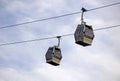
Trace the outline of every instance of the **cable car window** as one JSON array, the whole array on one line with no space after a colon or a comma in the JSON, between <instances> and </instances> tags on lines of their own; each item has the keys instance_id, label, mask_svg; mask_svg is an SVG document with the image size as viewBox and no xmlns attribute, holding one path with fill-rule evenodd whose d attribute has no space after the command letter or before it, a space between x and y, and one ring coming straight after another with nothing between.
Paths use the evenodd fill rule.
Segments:
<instances>
[{"instance_id":1,"label":"cable car window","mask_svg":"<svg viewBox=\"0 0 120 81\"><path fill-rule=\"evenodd\" d=\"M85 31L85 35L90 38L93 38L94 36L92 28L89 26L87 26Z\"/></svg>"},{"instance_id":2,"label":"cable car window","mask_svg":"<svg viewBox=\"0 0 120 81\"><path fill-rule=\"evenodd\" d=\"M61 58L61 50L59 48L55 48L55 55L57 58Z\"/></svg>"}]
</instances>

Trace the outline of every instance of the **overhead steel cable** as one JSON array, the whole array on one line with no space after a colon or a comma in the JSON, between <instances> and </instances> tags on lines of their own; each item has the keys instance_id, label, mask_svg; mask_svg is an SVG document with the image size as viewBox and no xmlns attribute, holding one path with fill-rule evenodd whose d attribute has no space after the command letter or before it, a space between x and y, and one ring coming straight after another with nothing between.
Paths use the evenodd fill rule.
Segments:
<instances>
[{"instance_id":1,"label":"overhead steel cable","mask_svg":"<svg viewBox=\"0 0 120 81\"><path fill-rule=\"evenodd\" d=\"M115 26L111 26L100 28L93 30L96 31L103 30L113 28L120 27L120 25L113 25Z\"/></svg>"},{"instance_id":2,"label":"overhead steel cable","mask_svg":"<svg viewBox=\"0 0 120 81\"><path fill-rule=\"evenodd\" d=\"M56 38L59 36L50 36L52 37L41 38L30 40L20 41L16 42L6 43L0 44L0 46L4 46L8 45L17 44L23 43L32 42L38 41L51 39ZM115 26L110 26L96 29L93 31L96 31L108 29L113 28L120 27L120 25L113 25ZM74 33L69 34L61 35L60 37L62 37L74 35Z\"/></svg>"},{"instance_id":3,"label":"overhead steel cable","mask_svg":"<svg viewBox=\"0 0 120 81\"><path fill-rule=\"evenodd\" d=\"M10 28L13 27L27 24L38 22L48 20L59 18L63 17L77 14L81 13L81 11L77 11L79 12L75 12L61 15L52 17L45 18L31 21L20 23L11 25L5 26L0 27L0 29ZM104 8L116 5L119 5L120 3L120 2L116 2L118 3L115 3L103 6L90 9L86 11L86 12L95 10Z\"/></svg>"},{"instance_id":4,"label":"overhead steel cable","mask_svg":"<svg viewBox=\"0 0 120 81\"><path fill-rule=\"evenodd\" d=\"M43 40L51 39L56 38L55 36L53 37L41 38L30 40L21 41L8 43L0 44L0 46L8 45L15 44L23 43L30 42L38 41Z\"/></svg>"},{"instance_id":5,"label":"overhead steel cable","mask_svg":"<svg viewBox=\"0 0 120 81\"><path fill-rule=\"evenodd\" d=\"M116 2L118 3L115 3L103 6L94 8L92 9L87 10L87 11L91 11L104 8L116 5L119 5L120 3L120 2Z\"/></svg>"}]
</instances>

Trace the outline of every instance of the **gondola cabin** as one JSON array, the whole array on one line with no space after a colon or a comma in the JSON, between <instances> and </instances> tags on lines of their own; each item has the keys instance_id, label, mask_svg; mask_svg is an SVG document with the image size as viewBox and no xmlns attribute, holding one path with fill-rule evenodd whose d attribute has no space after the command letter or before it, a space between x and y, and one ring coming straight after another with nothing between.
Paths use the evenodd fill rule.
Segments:
<instances>
[{"instance_id":1,"label":"gondola cabin","mask_svg":"<svg viewBox=\"0 0 120 81\"><path fill-rule=\"evenodd\" d=\"M87 25L83 23L84 24L80 24L78 25L76 30L74 34L75 42L75 43L83 46L87 46L91 45L94 37L94 33L92 27L92 26Z\"/></svg>"},{"instance_id":2,"label":"gondola cabin","mask_svg":"<svg viewBox=\"0 0 120 81\"><path fill-rule=\"evenodd\" d=\"M57 66L59 65L62 58L61 49L59 47L55 46L51 47L50 46L45 56L46 58L46 62L52 65Z\"/></svg>"}]
</instances>

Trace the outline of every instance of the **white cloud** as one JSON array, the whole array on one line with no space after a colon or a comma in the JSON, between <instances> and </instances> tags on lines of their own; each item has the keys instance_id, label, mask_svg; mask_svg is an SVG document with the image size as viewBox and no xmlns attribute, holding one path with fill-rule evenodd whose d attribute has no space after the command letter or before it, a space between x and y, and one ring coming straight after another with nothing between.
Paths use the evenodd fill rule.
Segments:
<instances>
[{"instance_id":1,"label":"white cloud","mask_svg":"<svg viewBox=\"0 0 120 81\"><path fill-rule=\"evenodd\" d=\"M22 80L29 81L34 81L36 79L34 79L30 76L29 76L24 72L19 71L11 68L3 68L5 69L0 69L0 78L4 80L2 81L24 81Z\"/></svg>"},{"instance_id":2,"label":"white cloud","mask_svg":"<svg viewBox=\"0 0 120 81\"><path fill-rule=\"evenodd\" d=\"M74 38L73 36L67 37L62 38L61 42L61 46L63 57L61 64L59 67L55 67L45 63L45 56L44 56L49 46L56 44L56 39L53 39L49 40L30 43L26 43L22 44L6 46L4 47L0 47L0 68L0 81L57 81L55 80L62 81L60 80L67 81L91 81L120 81L119 77L120 73L119 68L120 68L119 53L120 48L119 46L120 42L119 35L119 29L109 29L111 30L96 31L95 34L95 38L93 42L92 46L87 47L83 47L75 44L74 42ZM76 28L76 27L79 22L80 18L76 18L79 16L72 16L64 18L61 18L57 20L53 20L37 23L30 24L17 27L0 31L0 39L1 43L4 42L16 41L21 40L26 40L30 39L46 37L56 35L61 35L66 34L73 33ZM77 10L76 8L80 9L77 7L82 6L81 3L76 0L75 4L68 4L68 2L63 0L37 0L30 2L32 1L18 1L16 0L12 2L6 1L7 4L5 10L10 13L14 14L17 19L15 22L19 23L21 22L34 20L34 19L47 17L52 16L66 12ZM119 10L119 8L115 8L116 9L115 11L113 7L108 10L107 8L105 12L101 12L102 10L95 12L96 11L85 14L85 19L87 22L87 24L93 25L94 30L95 29L107 26L110 26L119 22L119 17L114 17L117 15L114 15L114 10L117 14L117 10ZM86 5L86 9L88 7L97 7L102 4L103 6L102 1L90 0L86 0L82 2L82 3ZM107 0L103 2L107 3Z\"/></svg>"},{"instance_id":3,"label":"white cloud","mask_svg":"<svg viewBox=\"0 0 120 81\"><path fill-rule=\"evenodd\" d=\"M83 3L86 4L91 5L94 6L92 5L96 6L100 5L99 1L93 0L84 0Z\"/></svg>"}]
</instances>

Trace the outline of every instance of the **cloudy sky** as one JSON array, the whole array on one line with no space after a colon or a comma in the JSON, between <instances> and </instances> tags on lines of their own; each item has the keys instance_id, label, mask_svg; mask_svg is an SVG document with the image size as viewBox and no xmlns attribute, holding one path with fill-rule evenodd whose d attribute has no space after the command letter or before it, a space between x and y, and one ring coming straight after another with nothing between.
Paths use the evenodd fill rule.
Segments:
<instances>
[{"instance_id":1,"label":"cloudy sky","mask_svg":"<svg viewBox=\"0 0 120 81\"><path fill-rule=\"evenodd\" d=\"M87 47L83 47L74 43L74 36L63 37L61 40L61 46L63 58L60 65L56 67L46 63L45 54L49 46L57 45L57 39L53 39L47 40L28 43L16 44L12 45L0 46L0 81L120 81L120 44L120 28L114 28L106 30L95 31L95 37L92 46ZM80 11L81 8L84 7L87 9L95 8L101 6L119 2L118 0L62 0L0 0L0 27L25 22L49 17L64 14ZM73 33L80 22L80 14L76 14L78 15L74 15L56 19L39 22L18 26L10 28L0 29L0 44L19 41L28 40L53 36L66 34ZM93 29L115 25L118 25L120 20L120 5L115 5L117 6L113 6L85 13L85 20L88 24L93 26Z\"/></svg>"}]
</instances>

